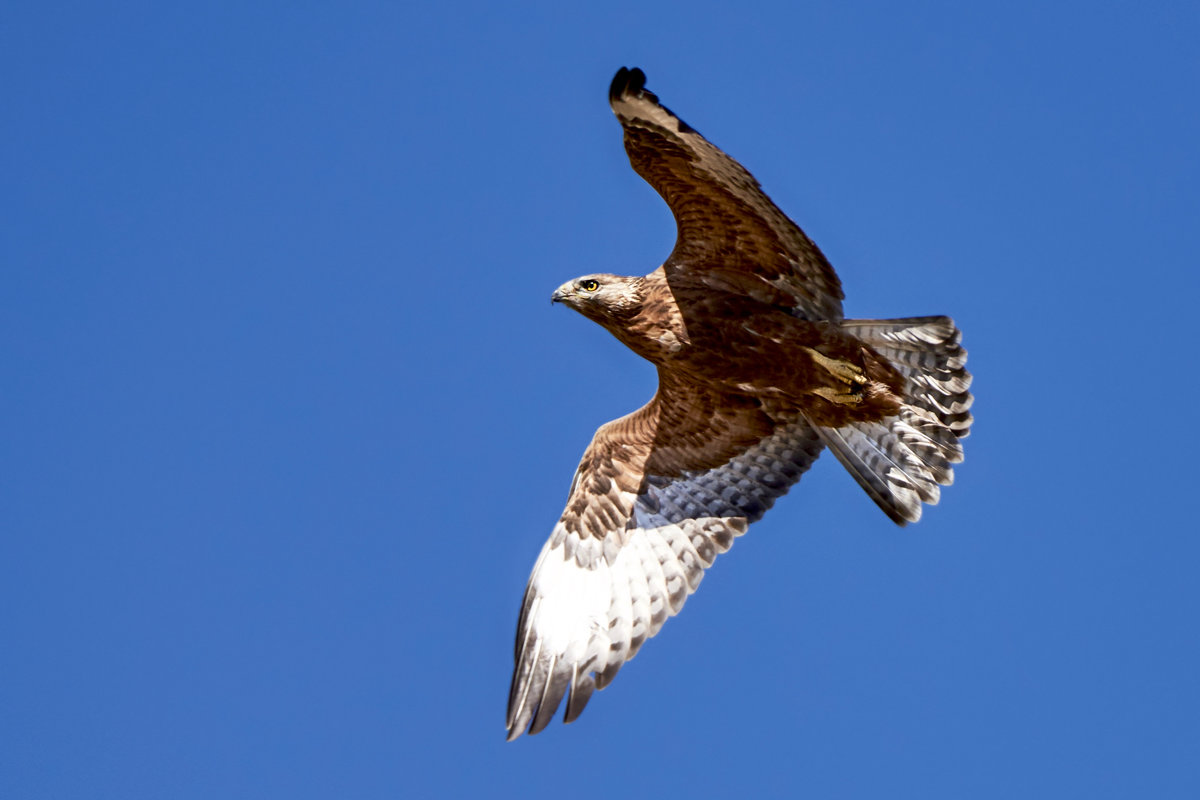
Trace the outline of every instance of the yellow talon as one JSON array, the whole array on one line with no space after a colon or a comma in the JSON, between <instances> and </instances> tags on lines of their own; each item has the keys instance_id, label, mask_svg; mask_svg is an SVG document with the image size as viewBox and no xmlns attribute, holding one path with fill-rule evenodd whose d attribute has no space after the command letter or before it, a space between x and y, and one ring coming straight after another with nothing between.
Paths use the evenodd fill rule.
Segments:
<instances>
[{"instance_id":1,"label":"yellow talon","mask_svg":"<svg viewBox=\"0 0 1200 800\"><path fill-rule=\"evenodd\" d=\"M815 363L842 385L834 387L822 386L815 388L812 392L830 402L840 404L855 404L863 401L863 390L868 380L866 372L852 362L828 357L811 348L805 348L811 355Z\"/></svg>"}]
</instances>

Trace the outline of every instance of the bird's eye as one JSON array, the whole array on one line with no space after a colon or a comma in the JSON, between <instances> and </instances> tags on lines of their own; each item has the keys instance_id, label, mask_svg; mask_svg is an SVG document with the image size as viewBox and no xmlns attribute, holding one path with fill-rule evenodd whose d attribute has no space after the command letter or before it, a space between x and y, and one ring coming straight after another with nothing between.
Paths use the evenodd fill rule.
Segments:
<instances>
[{"instance_id":1,"label":"bird's eye","mask_svg":"<svg viewBox=\"0 0 1200 800\"><path fill-rule=\"evenodd\" d=\"M599 282L593 279L589 279L587 280L581 281L580 286L584 291L591 292L597 291L600 285Z\"/></svg>"}]
</instances>

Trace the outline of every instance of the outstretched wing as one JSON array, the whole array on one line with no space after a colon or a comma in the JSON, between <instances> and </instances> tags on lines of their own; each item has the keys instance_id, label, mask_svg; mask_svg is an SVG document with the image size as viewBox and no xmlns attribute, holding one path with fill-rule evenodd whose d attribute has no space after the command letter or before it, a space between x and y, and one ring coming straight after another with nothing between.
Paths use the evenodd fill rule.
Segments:
<instances>
[{"instance_id":1,"label":"outstretched wing","mask_svg":"<svg viewBox=\"0 0 1200 800\"><path fill-rule=\"evenodd\" d=\"M679 391L660 376L659 394L642 410L601 427L585 453L572 485L566 510L542 550L526 590L518 626L514 670L507 715L508 739L543 730L566 697L565 722L578 718L594 689L606 687L624 663L677 612L699 584L706 568L806 472L822 450L819 438L803 418L775 424L757 408L698 391Z\"/></svg>"},{"instance_id":2,"label":"outstretched wing","mask_svg":"<svg viewBox=\"0 0 1200 800\"><path fill-rule=\"evenodd\" d=\"M620 68L610 86L610 103L624 130L624 143L633 168L663 197L675 217L678 230L675 248L665 265L668 278L681 271L692 272L716 288L744 293L769 304L791 308L807 319L838 320L842 315L843 291L834 270L815 244L765 195L757 181L743 167L660 104L656 96L645 89L645 74L639 69Z\"/></svg>"}]
</instances>

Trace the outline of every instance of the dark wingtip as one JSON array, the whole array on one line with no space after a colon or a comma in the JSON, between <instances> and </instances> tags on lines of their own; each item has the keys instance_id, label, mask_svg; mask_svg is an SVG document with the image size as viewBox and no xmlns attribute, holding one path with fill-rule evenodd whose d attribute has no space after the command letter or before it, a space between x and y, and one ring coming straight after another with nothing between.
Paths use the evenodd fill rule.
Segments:
<instances>
[{"instance_id":1,"label":"dark wingtip","mask_svg":"<svg viewBox=\"0 0 1200 800\"><path fill-rule=\"evenodd\" d=\"M658 97L653 93L645 89L646 75L639 67L629 69L622 67L617 72L612 81L609 94L610 104L615 104L618 100L628 97L635 97L657 105L670 115L676 119L678 133L696 133L694 129L667 108L661 105Z\"/></svg>"},{"instance_id":2,"label":"dark wingtip","mask_svg":"<svg viewBox=\"0 0 1200 800\"><path fill-rule=\"evenodd\" d=\"M622 67L617 72L610 85L609 100L613 101L630 94L638 94L645 88L646 74L638 67L630 69Z\"/></svg>"},{"instance_id":3,"label":"dark wingtip","mask_svg":"<svg viewBox=\"0 0 1200 800\"><path fill-rule=\"evenodd\" d=\"M583 711L595 688L594 682L590 675L586 675L581 678L576 679L571 682L567 698L567 702L563 720L565 724L570 723L577 719Z\"/></svg>"}]
</instances>

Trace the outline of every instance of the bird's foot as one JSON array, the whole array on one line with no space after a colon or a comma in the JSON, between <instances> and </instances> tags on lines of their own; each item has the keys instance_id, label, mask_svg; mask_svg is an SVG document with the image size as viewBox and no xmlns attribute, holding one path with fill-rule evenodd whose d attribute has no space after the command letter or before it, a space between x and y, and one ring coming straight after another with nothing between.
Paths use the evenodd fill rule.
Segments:
<instances>
[{"instance_id":1,"label":"bird's foot","mask_svg":"<svg viewBox=\"0 0 1200 800\"><path fill-rule=\"evenodd\" d=\"M836 386L821 386L813 389L813 393L833 403L842 404L857 404L863 402L863 392L869 378L863 369L848 361L828 357L811 348L804 348L809 351L814 362L838 382Z\"/></svg>"}]
</instances>

